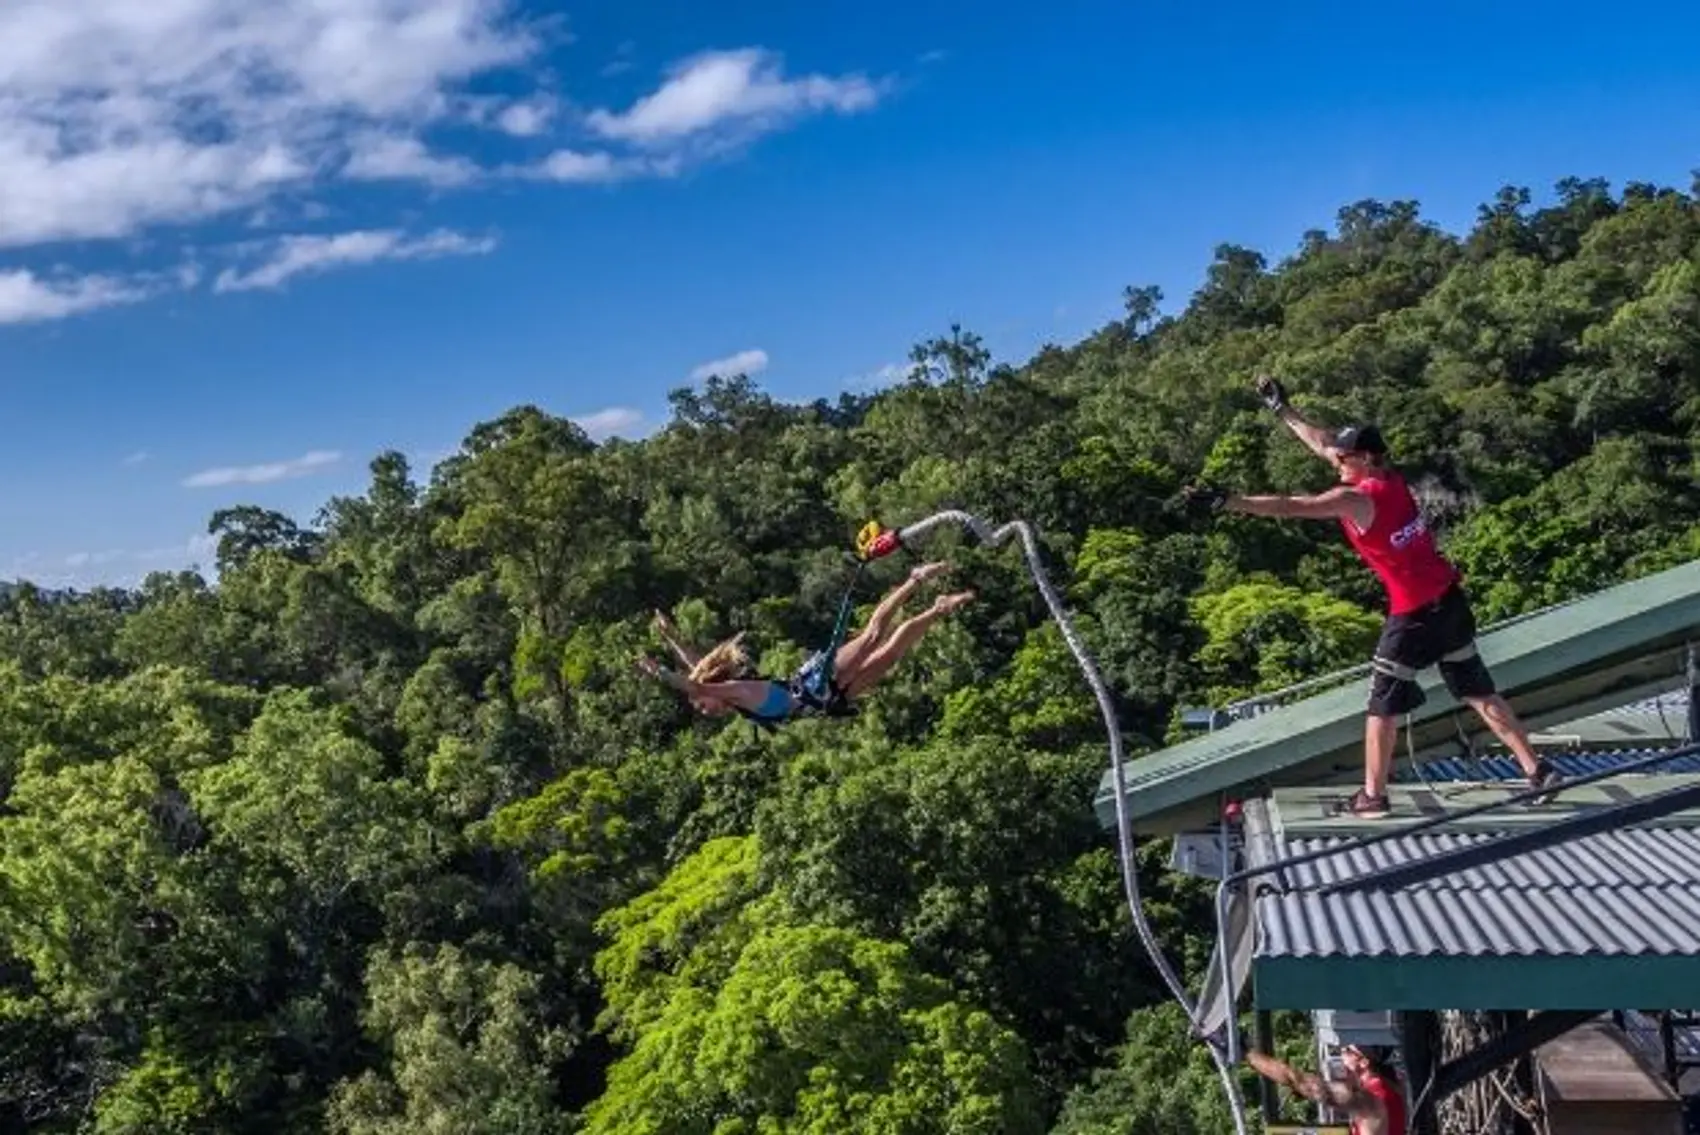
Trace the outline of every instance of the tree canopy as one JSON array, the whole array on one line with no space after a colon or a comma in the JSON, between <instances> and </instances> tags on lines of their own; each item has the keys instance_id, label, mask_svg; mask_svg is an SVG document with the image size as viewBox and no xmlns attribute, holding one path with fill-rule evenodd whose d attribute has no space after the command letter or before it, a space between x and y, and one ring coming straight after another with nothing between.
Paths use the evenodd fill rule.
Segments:
<instances>
[{"instance_id":1,"label":"tree canopy","mask_svg":"<svg viewBox=\"0 0 1700 1135\"><path fill-rule=\"evenodd\" d=\"M1700 202L1677 189L1567 178L1543 207L1522 187L1503 188L1462 234L1426 222L1414 201L1355 201L1281 259L1224 244L1183 309L1166 314L1158 288L1129 285L1122 319L1019 364L996 363L973 331L955 326L915 348L905 378L875 393L792 404L735 375L673 392L671 420L645 440L596 443L571 421L532 405L471 426L459 450L422 478L394 451L373 456L369 489L300 519L246 506L211 516L217 574L157 573L134 588L52 593L19 583L0 602L0 1128L53 1132L672 1132L732 1135L1220 1130L1222 1101L1128 921L1111 837L1096 828L1089 799L1107 756L1095 704L1017 556L943 531L916 555L947 558L979 600L938 625L854 716L759 733L739 719L702 718L634 668L658 608L699 643L741 631L769 672L796 664L829 635L862 522L904 523L947 505L1029 522L1113 690L1133 754L1172 740L1181 704L1217 703L1362 661L1380 621L1380 590L1331 525L1180 513L1167 505L1180 486L1205 477L1243 491L1316 490L1331 476L1261 410L1250 380L1277 373L1307 417L1378 422L1490 622L1700 555ZM1196 984L1214 933L1203 886L1167 873L1157 842L1139 852L1153 924ZM854 594L859 617L912 563L901 555L869 566Z\"/></svg>"}]
</instances>

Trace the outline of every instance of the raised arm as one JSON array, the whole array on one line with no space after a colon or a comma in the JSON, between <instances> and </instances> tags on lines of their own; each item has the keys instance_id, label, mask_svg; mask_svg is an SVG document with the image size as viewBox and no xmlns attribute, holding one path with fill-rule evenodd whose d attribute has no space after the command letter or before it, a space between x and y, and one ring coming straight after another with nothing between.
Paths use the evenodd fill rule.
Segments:
<instances>
[{"instance_id":1,"label":"raised arm","mask_svg":"<svg viewBox=\"0 0 1700 1135\"><path fill-rule=\"evenodd\" d=\"M693 668L700 659L700 655L684 645L677 638L673 624L665 613L657 610L652 612L652 623L661 638L687 669Z\"/></svg>"},{"instance_id":2,"label":"raised arm","mask_svg":"<svg viewBox=\"0 0 1700 1135\"><path fill-rule=\"evenodd\" d=\"M1247 1061L1264 1077L1304 1098L1344 1111L1355 1112L1362 1110L1367 1102L1367 1095L1340 1081L1326 1081L1313 1073L1300 1072L1284 1062L1251 1049L1247 1054Z\"/></svg>"},{"instance_id":3,"label":"raised arm","mask_svg":"<svg viewBox=\"0 0 1700 1135\"><path fill-rule=\"evenodd\" d=\"M1268 376L1259 376L1255 384L1258 394L1276 415L1306 447L1319 457L1337 466L1338 461L1330 445L1331 437L1329 431L1308 421L1287 402L1284 388L1278 380Z\"/></svg>"}]
</instances>

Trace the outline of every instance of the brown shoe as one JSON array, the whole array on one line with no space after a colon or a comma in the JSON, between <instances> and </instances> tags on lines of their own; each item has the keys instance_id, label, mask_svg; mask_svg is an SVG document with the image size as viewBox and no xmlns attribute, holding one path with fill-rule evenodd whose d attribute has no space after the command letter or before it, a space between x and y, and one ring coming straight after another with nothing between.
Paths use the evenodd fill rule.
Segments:
<instances>
[{"instance_id":1,"label":"brown shoe","mask_svg":"<svg viewBox=\"0 0 1700 1135\"><path fill-rule=\"evenodd\" d=\"M1537 771L1527 778L1529 789L1547 789L1545 793L1530 799L1528 803L1537 804L1549 802L1553 795L1563 786L1563 776L1543 758L1537 760Z\"/></svg>"},{"instance_id":2,"label":"brown shoe","mask_svg":"<svg viewBox=\"0 0 1700 1135\"><path fill-rule=\"evenodd\" d=\"M1339 806L1338 813L1349 814L1360 819L1379 819L1387 817L1390 813L1389 799L1385 794L1373 796L1360 789L1350 799Z\"/></svg>"}]
</instances>

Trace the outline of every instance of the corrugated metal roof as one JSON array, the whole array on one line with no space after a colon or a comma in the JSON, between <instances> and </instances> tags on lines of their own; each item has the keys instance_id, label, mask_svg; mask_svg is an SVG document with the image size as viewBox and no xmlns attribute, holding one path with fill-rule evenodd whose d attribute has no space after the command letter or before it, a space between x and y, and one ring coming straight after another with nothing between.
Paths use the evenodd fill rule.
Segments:
<instances>
[{"instance_id":1,"label":"corrugated metal roof","mask_svg":"<svg viewBox=\"0 0 1700 1135\"><path fill-rule=\"evenodd\" d=\"M1391 781L1404 784L1421 784L1424 778L1433 782L1465 782L1487 780L1521 780L1525 775L1510 755L1494 754L1472 760L1465 757L1448 757L1420 761L1420 773L1408 762L1399 762ZM1644 759L1662 749L1650 747L1634 749L1588 751L1548 751L1542 754L1564 776L1577 777L1620 768L1637 760ZM1661 774L1700 773L1700 752L1657 765L1655 771Z\"/></svg>"},{"instance_id":2,"label":"corrugated metal roof","mask_svg":"<svg viewBox=\"0 0 1700 1135\"><path fill-rule=\"evenodd\" d=\"M1680 884L1700 892L1700 832L1689 829L1638 828L1604 832L1400 888L1405 893L1420 890L1535 890L1578 887L1645 887ZM1283 870L1283 877L1291 887L1311 889L1352 878L1377 869L1423 860L1464 847L1490 843L1494 837L1483 835L1431 831L1350 850ZM1339 839L1298 838L1287 840L1287 854L1298 855L1346 845L1352 841Z\"/></svg>"},{"instance_id":3,"label":"corrugated metal roof","mask_svg":"<svg viewBox=\"0 0 1700 1135\"><path fill-rule=\"evenodd\" d=\"M1314 891L1323 884L1494 838L1486 835L1423 834L1344 852L1321 861L1287 869L1281 877L1287 891L1258 899L1259 957L1331 957L1693 955L1700 951L1700 831L1685 829L1621 829L1391 891L1348 892L1325 897ZM1351 842L1339 839L1288 839L1282 855L1300 854Z\"/></svg>"}]
</instances>

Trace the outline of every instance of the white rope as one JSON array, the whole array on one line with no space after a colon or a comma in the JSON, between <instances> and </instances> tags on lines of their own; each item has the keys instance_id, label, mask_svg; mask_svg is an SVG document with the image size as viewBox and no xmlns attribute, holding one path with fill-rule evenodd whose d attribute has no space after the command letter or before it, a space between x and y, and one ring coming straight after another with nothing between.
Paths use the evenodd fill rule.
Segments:
<instances>
[{"instance_id":1,"label":"white rope","mask_svg":"<svg viewBox=\"0 0 1700 1135\"><path fill-rule=\"evenodd\" d=\"M1069 648L1097 700L1109 741L1122 876L1129 910L1143 946L1192 1027L1199 1023L1196 1007L1162 951L1142 911L1130 822L1126 811L1121 730L1110 693L1088 651L1079 638L1045 570L1032 529L1024 520L1014 520L996 528L980 517L961 510L944 510L899 530L898 541L905 546L941 524L952 523L968 529L986 546L999 546L1013 534L1019 536L1031 578L1042 595ZM1206 1040L1233 1116L1237 1135L1248 1135L1244 1107L1231 1068L1222 1050ZM1226 1026L1231 1030L1236 1027L1231 1017Z\"/></svg>"},{"instance_id":2,"label":"white rope","mask_svg":"<svg viewBox=\"0 0 1700 1135\"><path fill-rule=\"evenodd\" d=\"M1437 1103L1437 1119L1442 1135L1508 1135L1516 1129L1514 1117L1519 1116L1544 1135L1549 1130L1549 1121L1538 1099L1524 1094L1515 1082L1519 1065L1532 1062L1532 1055L1513 1060L1510 1066L1491 1070ZM1503 1028L1491 1023L1487 1014L1474 1011L1442 1012L1442 1059L1453 1060L1479 1049L1502 1034Z\"/></svg>"}]
</instances>

